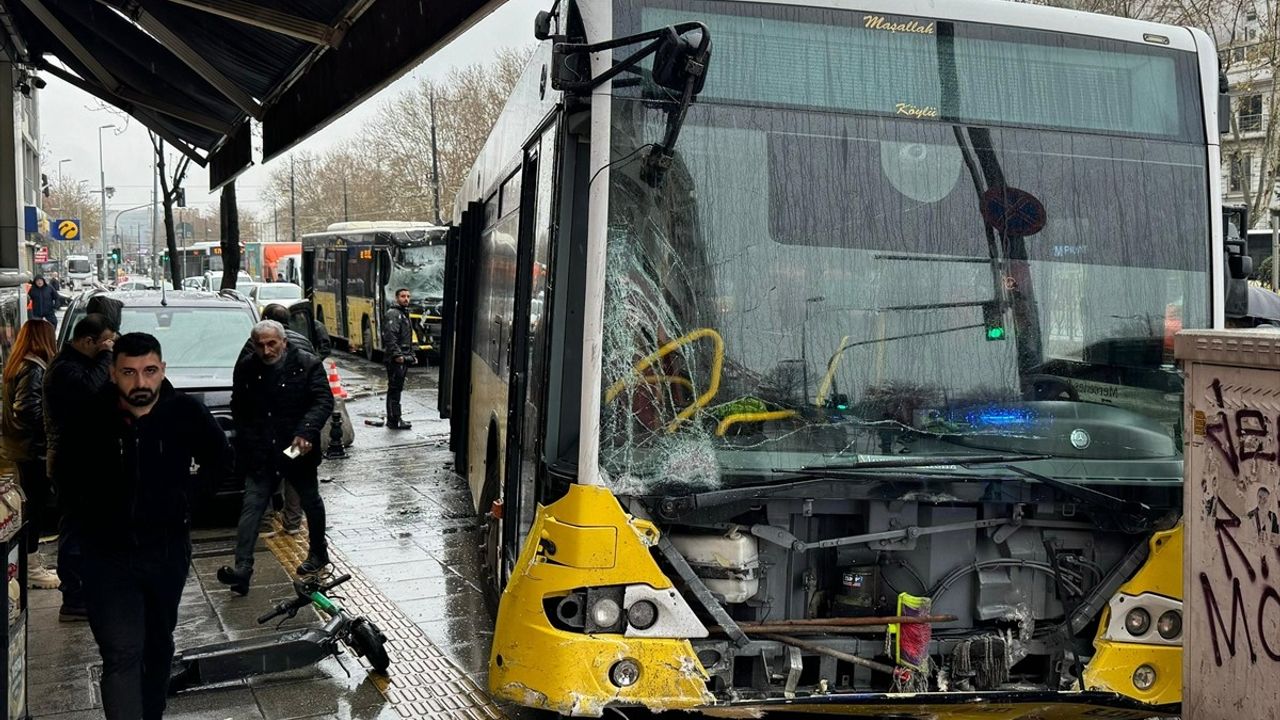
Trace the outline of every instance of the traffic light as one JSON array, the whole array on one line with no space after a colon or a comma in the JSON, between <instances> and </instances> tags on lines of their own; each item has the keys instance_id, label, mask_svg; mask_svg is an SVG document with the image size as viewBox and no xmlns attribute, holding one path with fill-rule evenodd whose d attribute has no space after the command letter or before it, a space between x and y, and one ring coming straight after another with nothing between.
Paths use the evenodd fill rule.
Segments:
<instances>
[{"instance_id":1,"label":"traffic light","mask_svg":"<svg viewBox=\"0 0 1280 720\"><path fill-rule=\"evenodd\" d=\"M117 247L111 249L110 257L112 261L118 263L121 261L122 255L121 249Z\"/></svg>"},{"instance_id":2,"label":"traffic light","mask_svg":"<svg viewBox=\"0 0 1280 720\"><path fill-rule=\"evenodd\" d=\"M186 203L185 188L178 188L175 193L175 202L177 207L182 208L186 208Z\"/></svg>"},{"instance_id":3,"label":"traffic light","mask_svg":"<svg viewBox=\"0 0 1280 720\"><path fill-rule=\"evenodd\" d=\"M998 300L982 304L986 341L1002 341L1008 338L1004 322L1004 311Z\"/></svg>"}]
</instances>

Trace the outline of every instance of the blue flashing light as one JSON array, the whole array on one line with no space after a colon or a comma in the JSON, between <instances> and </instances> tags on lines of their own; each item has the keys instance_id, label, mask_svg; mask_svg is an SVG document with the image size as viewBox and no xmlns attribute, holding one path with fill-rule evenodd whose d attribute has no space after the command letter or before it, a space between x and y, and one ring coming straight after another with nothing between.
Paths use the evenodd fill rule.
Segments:
<instances>
[{"instance_id":1,"label":"blue flashing light","mask_svg":"<svg viewBox=\"0 0 1280 720\"><path fill-rule=\"evenodd\" d=\"M969 424L977 426L1003 426L1029 424L1036 419L1035 413L1029 409L1021 408L1012 408L993 407L966 413L966 420Z\"/></svg>"}]
</instances>

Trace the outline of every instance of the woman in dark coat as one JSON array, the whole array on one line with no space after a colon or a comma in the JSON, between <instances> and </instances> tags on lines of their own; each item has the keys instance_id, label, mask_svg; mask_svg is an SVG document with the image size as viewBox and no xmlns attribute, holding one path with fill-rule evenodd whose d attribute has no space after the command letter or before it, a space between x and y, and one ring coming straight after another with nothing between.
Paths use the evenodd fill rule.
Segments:
<instances>
[{"instance_id":1,"label":"woman in dark coat","mask_svg":"<svg viewBox=\"0 0 1280 720\"><path fill-rule=\"evenodd\" d=\"M59 577L40 561L38 555L39 538L51 486L46 473L46 440L42 400L45 369L56 353L56 343L53 325L36 317L25 323L19 331L9 357L3 368L0 396L3 406L0 416L0 447L8 460L16 465L19 481L27 500L29 582L32 587L53 589L59 587Z\"/></svg>"}]
</instances>

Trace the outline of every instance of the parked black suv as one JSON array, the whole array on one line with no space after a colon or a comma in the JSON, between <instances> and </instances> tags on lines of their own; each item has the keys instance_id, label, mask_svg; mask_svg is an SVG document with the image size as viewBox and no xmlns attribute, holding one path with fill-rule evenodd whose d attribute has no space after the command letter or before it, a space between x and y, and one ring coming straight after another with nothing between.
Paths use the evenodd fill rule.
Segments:
<instances>
[{"instance_id":1,"label":"parked black suv","mask_svg":"<svg viewBox=\"0 0 1280 720\"><path fill-rule=\"evenodd\" d=\"M102 296L122 302L120 332L147 332L158 338L162 346L168 380L177 388L202 400L230 437L233 432L230 405L234 366L258 317L252 304L245 297L233 292L218 293L203 291L98 291L87 292L75 298L59 328L59 346L69 342L72 328L85 314L92 298ZM233 478L225 478L214 490L220 496L239 495L243 485Z\"/></svg>"}]
</instances>

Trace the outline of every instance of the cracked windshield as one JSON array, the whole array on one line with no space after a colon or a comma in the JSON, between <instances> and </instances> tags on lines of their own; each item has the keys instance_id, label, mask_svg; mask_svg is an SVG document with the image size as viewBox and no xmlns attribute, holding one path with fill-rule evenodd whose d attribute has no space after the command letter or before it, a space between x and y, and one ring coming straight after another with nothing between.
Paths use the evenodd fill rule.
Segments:
<instances>
[{"instance_id":1,"label":"cracked windshield","mask_svg":"<svg viewBox=\"0 0 1280 720\"><path fill-rule=\"evenodd\" d=\"M716 28L717 55L703 94L688 113L674 164L658 191L643 180L637 150L662 138L666 116L636 96L614 98L601 459L616 485L641 488L652 482L714 487L726 475L900 456L956 455L979 450L1061 455L1056 424L1067 420L1098 432L1070 438L1076 458L1167 458L1179 454L1181 382L1172 363L1172 333L1207 323L1205 261L1210 219L1193 68L1184 56L1099 41L1059 41L1042 32L941 23L934 34L885 32L856 14L756 6L753 18L724 3L705 3ZM674 5L639 12L645 27L694 18ZM1007 78L999 69L1014 60L1029 67L1027 77ZM802 50L825 61L796 68L791 57ZM1114 441L1104 429L1123 426L1138 430ZM1086 55L1093 61L1087 72L1066 62ZM1147 110L1183 107L1183 115Z\"/></svg>"},{"instance_id":2,"label":"cracked windshield","mask_svg":"<svg viewBox=\"0 0 1280 720\"><path fill-rule=\"evenodd\" d=\"M393 256L392 269L385 287L387 297L393 297L396 290L400 288L409 288L412 299L419 300L431 299L437 302L444 297L445 257L445 245L413 246L399 248ZM443 242L443 230L437 234L436 240Z\"/></svg>"}]
</instances>

